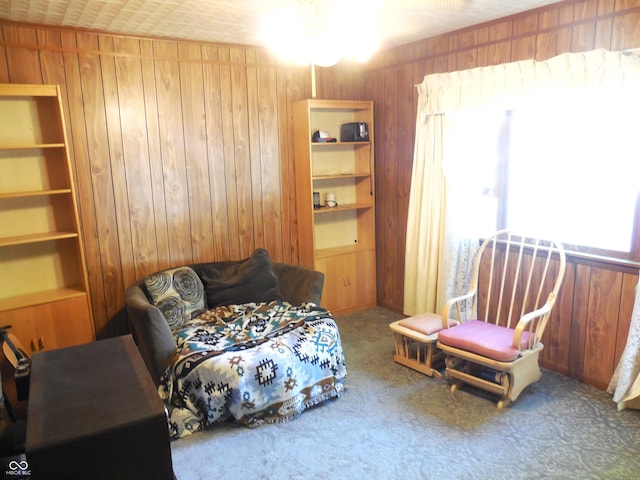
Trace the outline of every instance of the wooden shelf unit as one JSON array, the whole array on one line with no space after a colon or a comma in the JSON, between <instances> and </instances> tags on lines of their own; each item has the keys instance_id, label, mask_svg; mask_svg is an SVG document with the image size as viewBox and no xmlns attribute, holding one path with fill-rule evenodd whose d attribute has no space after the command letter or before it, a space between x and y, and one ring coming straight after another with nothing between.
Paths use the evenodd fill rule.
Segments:
<instances>
[{"instance_id":1,"label":"wooden shelf unit","mask_svg":"<svg viewBox=\"0 0 640 480\"><path fill-rule=\"evenodd\" d=\"M375 202L374 133L373 102L368 101L347 101L310 99L296 102L294 106L294 131L299 248L301 265L324 272L325 276L322 304L336 314L376 306ZM368 124L369 140L356 142L340 142L341 125L352 122L364 122ZM323 130L339 140L335 142L312 142L312 135L315 130ZM330 208L324 204L328 192L335 193L338 205ZM313 192L319 192L321 200L321 208L313 208Z\"/></svg>"},{"instance_id":2,"label":"wooden shelf unit","mask_svg":"<svg viewBox=\"0 0 640 480\"><path fill-rule=\"evenodd\" d=\"M0 84L0 226L0 267L3 273L0 277L0 325L12 325L12 330L30 352L59 348L92 341L95 337L90 306L87 272L79 223L75 190L72 176L59 87L55 85L32 85Z\"/></svg>"}]
</instances>

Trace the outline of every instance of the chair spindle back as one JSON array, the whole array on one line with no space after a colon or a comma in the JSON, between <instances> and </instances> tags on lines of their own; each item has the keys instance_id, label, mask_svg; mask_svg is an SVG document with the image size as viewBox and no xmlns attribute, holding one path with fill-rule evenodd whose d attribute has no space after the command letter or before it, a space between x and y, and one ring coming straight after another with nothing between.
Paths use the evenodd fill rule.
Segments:
<instances>
[{"instance_id":1,"label":"chair spindle back","mask_svg":"<svg viewBox=\"0 0 640 480\"><path fill-rule=\"evenodd\" d=\"M544 306L550 311L556 298L565 271L565 258L563 248L559 243L531 236L516 234L503 229L484 241L478 252L472 284L472 288L476 288L478 319L513 328L523 316ZM535 334L530 337L532 343L539 341L546 326L549 311L530 323L528 330Z\"/></svg>"}]
</instances>

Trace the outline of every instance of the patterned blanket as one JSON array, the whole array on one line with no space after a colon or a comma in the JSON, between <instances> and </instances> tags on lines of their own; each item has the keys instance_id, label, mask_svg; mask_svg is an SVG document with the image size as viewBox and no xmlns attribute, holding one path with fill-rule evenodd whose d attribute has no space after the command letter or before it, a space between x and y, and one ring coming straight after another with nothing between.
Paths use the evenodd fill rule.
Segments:
<instances>
[{"instance_id":1,"label":"patterned blanket","mask_svg":"<svg viewBox=\"0 0 640 480\"><path fill-rule=\"evenodd\" d=\"M344 357L338 329L329 312L313 304L293 306L282 300L268 303L253 303L220 307L199 315L174 332L178 349L172 364L162 376L159 391L167 409L172 440L181 437L232 417L247 427L255 427L263 423L283 422L296 418L307 408L342 394L346 372Z\"/></svg>"}]
</instances>

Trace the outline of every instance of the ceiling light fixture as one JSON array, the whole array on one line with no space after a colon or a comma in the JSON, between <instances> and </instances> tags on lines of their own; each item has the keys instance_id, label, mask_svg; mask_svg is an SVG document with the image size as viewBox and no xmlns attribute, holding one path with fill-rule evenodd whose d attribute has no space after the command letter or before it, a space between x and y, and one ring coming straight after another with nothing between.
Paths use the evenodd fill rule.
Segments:
<instances>
[{"instance_id":1,"label":"ceiling light fixture","mask_svg":"<svg viewBox=\"0 0 640 480\"><path fill-rule=\"evenodd\" d=\"M270 14L266 15L262 30L263 43L279 58L302 65L310 64L325 67L333 66L345 57L364 62L377 50L379 43L379 35L378 30L382 0L280 0Z\"/></svg>"}]
</instances>

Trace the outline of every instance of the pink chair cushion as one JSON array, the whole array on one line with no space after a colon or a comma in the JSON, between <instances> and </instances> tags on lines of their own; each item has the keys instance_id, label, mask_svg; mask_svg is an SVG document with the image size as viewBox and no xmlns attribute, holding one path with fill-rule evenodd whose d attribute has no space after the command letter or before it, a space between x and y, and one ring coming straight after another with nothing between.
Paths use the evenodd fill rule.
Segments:
<instances>
[{"instance_id":1,"label":"pink chair cushion","mask_svg":"<svg viewBox=\"0 0 640 480\"><path fill-rule=\"evenodd\" d=\"M399 325L426 335L430 335L438 332L443 329L442 322L442 317L439 315L431 313L425 313L409 317L401 321Z\"/></svg>"},{"instance_id":2,"label":"pink chair cushion","mask_svg":"<svg viewBox=\"0 0 640 480\"><path fill-rule=\"evenodd\" d=\"M519 355L519 351L512 346L514 329L504 327L478 320L469 320L454 328L443 330L438 335L438 341L443 344L453 347L461 349L502 362L509 362L517 359ZM525 349L529 336L529 332L524 332L521 338L521 348Z\"/></svg>"}]
</instances>

